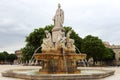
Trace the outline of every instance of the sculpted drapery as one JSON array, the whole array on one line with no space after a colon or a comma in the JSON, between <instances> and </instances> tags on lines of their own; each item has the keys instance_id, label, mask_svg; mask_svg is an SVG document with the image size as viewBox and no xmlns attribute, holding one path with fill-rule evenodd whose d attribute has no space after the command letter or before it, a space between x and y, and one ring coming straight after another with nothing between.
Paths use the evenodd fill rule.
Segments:
<instances>
[{"instance_id":1,"label":"sculpted drapery","mask_svg":"<svg viewBox=\"0 0 120 80\"><path fill-rule=\"evenodd\" d=\"M59 3L58 6L58 8L55 15L53 19L54 23L54 26L59 28L63 27L62 24L63 26L64 20L64 11L59 7L61 7Z\"/></svg>"}]
</instances>

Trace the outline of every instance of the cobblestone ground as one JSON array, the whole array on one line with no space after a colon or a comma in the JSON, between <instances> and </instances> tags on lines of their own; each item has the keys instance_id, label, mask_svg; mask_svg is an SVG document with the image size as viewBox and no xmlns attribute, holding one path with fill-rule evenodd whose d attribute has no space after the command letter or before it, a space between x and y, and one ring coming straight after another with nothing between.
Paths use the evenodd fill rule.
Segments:
<instances>
[{"instance_id":1,"label":"cobblestone ground","mask_svg":"<svg viewBox=\"0 0 120 80\"><path fill-rule=\"evenodd\" d=\"M92 67L92 69L104 69L111 70L115 70L115 74L109 77L102 79L98 79L101 80L120 80L120 67ZM0 65L0 73L1 73L5 71L11 69L26 69L31 68L29 69L41 68L38 66L28 66L14 65ZM2 77L2 75L0 74L0 80L24 80L22 79L10 78L6 77ZM83 68L83 67L82 66L82 68ZM84 68L85 70L85 67ZM87 66L87 68L88 68L88 67Z\"/></svg>"}]
</instances>

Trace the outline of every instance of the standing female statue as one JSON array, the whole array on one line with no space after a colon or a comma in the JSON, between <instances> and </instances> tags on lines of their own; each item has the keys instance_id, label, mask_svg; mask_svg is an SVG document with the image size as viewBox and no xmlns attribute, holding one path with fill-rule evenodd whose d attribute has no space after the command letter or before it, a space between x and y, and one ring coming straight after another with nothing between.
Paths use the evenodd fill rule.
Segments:
<instances>
[{"instance_id":1,"label":"standing female statue","mask_svg":"<svg viewBox=\"0 0 120 80\"><path fill-rule=\"evenodd\" d=\"M54 23L54 27L56 27L61 28L64 22L64 11L59 7L61 7L59 3L58 6L58 8L55 15L53 19Z\"/></svg>"}]
</instances>

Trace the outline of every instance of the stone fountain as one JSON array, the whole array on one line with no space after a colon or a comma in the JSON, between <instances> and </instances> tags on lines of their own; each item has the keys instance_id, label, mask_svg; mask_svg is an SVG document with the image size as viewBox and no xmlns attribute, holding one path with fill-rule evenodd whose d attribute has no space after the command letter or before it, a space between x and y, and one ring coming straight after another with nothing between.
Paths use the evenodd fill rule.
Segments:
<instances>
[{"instance_id":1,"label":"stone fountain","mask_svg":"<svg viewBox=\"0 0 120 80\"><path fill-rule=\"evenodd\" d=\"M53 19L54 23L54 26L52 30L52 35L49 31L45 30L46 38L43 39L43 42L41 46L42 48L42 53L38 53L34 54L35 59L38 61L38 60L42 60L42 68L37 71L37 74L35 71L37 70L26 69L10 70L2 73L3 76L8 77L12 77L25 79L34 80L68 80L76 80L83 79L87 80L92 79L98 79L106 77L114 74L114 71L108 70L101 70L81 69L77 69L76 61L77 62L79 60L85 60L86 58L86 54L81 54L83 53L77 54L76 53L76 48L75 50L74 40L70 38L70 35L72 31L68 31L68 32L65 36L65 31L63 27L64 17L64 13L62 9L60 8L60 4L58 4L58 8L55 15ZM92 71L92 73L87 73L85 72L90 72L88 71ZM98 72L95 72L96 71ZM93 73L94 72L96 73Z\"/></svg>"},{"instance_id":2,"label":"stone fountain","mask_svg":"<svg viewBox=\"0 0 120 80\"><path fill-rule=\"evenodd\" d=\"M85 60L86 58L86 54L76 54L76 48L75 50L74 40L70 38L70 35L72 31L68 31L68 32L65 37L65 32L63 27L64 17L64 13L62 9L61 10L60 5L59 3L58 8L55 15L53 19L54 23L54 26L52 30L52 36L47 30L45 31L46 35L46 38L43 39L42 47L42 51L41 55L40 53L34 55L36 60L42 60L43 62L42 68L39 72L43 74L57 74L55 73L59 74L72 73L72 74L76 73L80 73L80 69L79 71L77 68L76 62L79 60Z\"/></svg>"}]
</instances>

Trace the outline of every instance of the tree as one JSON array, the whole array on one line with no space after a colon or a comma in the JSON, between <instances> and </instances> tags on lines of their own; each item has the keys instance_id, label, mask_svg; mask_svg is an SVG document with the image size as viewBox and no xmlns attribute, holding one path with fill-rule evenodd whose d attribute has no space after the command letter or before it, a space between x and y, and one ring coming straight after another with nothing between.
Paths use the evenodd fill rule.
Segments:
<instances>
[{"instance_id":1,"label":"tree","mask_svg":"<svg viewBox=\"0 0 120 80\"><path fill-rule=\"evenodd\" d=\"M35 48L33 47L27 46L21 49L22 51L22 60L23 62L27 62L28 63L32 56L34 52Z\"/></svg>"},{"instance_id":2,"label":"tree","mask_svg":"<svg viewBox=\"0 0 120 80\"><path fill-rule=\"evenodd\" d=\"M7 62L8 54L9 56L8 52L4 51L3 53L4 57L4 61Z\"/></svg>"},{"instance_id":3,"label":"tree","mask_svg":"<svg viewBox=\"0 0 120 80\"><path fill-rule=\"evenodd\" d=\"M105 62L109 62L110 61L115 60L115 54L111 48L106 48L105 53L103 55L103 59Z\"/></svg>"},{"instance_id":4,"label":"tree","mask_svg":"<svg viewBox=\"0 0 120 80\"><path fill-rule=\"evenodd\" d=\"M8 52L4 51L2 52L0 52L0 61L4 63L11 62L13 62L16 58L17 60L17 56L14 54L9 54Z\"/></svg>"},{"instance_id":5,"label":"tree","mask_svg":"<svg viewBox=\"0 0 120 80\"><path fill-rule=\"evenodd\" d=\"M13 61L17 59L17 56L14 54L9 54L7 59L9 59L7 60L11 63L13 63Z\"/></svg>"},{"instance_id":6,"label":"tree","mask_svg":"<svg viewBox=\"0 0 120 80\"><path fill-rule=\"evenodd\" d=\"M0 52L0 61L7 62L7 58L9 54L7 53L9 52L4 51L2 52Z\"/></svg>"},{"instance_id":7,"label":"tree","mask_svg":"<svg viewBox=\"0 0 120 80\"><path fill-rule=\"evenodd\" d=\"M87 60L92 57L94 61L94 65L95 63L96 62L100 60L102 60L105 49L105 47L103 43L102 44L102 40L97 37L89 35L87 36L83 39L82 48L82 52L83 52L87 54Z\"/></svg>"},{"instance_id":8,"label":"tree","mask_svg":"<svg viewBox=\"0 0 120 80\"><path fill-rule=\"evenodd\" d=\"M0 53L0 61L2 61L3 62L5 58L4 57L3 53L1 51Z\"/></svg>"}]
</instances>

